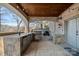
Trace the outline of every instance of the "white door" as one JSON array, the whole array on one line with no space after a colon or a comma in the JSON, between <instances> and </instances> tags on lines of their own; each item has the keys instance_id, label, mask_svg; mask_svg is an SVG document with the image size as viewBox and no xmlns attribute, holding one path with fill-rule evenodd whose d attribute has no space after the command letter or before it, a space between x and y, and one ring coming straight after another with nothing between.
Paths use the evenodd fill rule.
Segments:
<instances>
[{"instance_id":1,"label":"white door","mask_svg":"<svg viewBox=\"0 0 79 59\"><path fill-rule=\"evenodd\" d=\"M76 48L76 19L71 19L73 20L68 21L68 29L67 34L68 32L67 37L67 42L75 48Z\"/></svg>"}]
</instances>

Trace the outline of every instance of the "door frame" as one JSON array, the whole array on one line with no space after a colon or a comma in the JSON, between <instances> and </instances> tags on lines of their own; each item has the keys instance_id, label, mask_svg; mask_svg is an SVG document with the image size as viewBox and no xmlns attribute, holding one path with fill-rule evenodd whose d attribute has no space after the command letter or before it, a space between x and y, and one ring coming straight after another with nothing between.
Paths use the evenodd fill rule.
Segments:
<instances>
[{"instance_id":1,"label":"door frame","mask_svg":"<svg viewBox=\"0 0 79 59\"><path fill-rule=\"evenodd\" d=\"M71 19L76 19L76 31L77 29L77 18L79 18L79 13L78 15L71 17L73 18L69 18L65 20L64 21L64 35L65 43L69 44L67 42L68 38L67 33L68 35L68 21L73 20ZM77 47L77 37L76 39L76 49ZM74 47L72 46L71 46L72 48Z\"/></svg>"}]
</instances>

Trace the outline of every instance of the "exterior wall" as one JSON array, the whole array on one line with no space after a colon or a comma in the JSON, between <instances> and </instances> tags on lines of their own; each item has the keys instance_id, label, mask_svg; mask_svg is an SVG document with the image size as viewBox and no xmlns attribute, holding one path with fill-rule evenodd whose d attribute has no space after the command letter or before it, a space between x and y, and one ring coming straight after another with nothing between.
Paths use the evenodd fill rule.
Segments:
<instances>
[{"instance_id":1,"label":"exterior wall","mask_svg":"<svg viewBox=\"0 0 79 59\"><path fill-rule=\"evenodd\" d=\"M71 6L60 15L61 17L62 15L62 19L66 21L67 20L70 18L73 18L71 17L75 16L79 14L79 3L76 3Z\"/></svg>"},{"instance_id":2,"label":"exterior wall","mask_svg":"<svg viewBox=\"0 0 79 59\"><path fill-rule=\"evenodd\" d=\"M62 35L64 34L64 23L62 23L62 27L61 25L59 29L59 24L58 26L59 22L53 21L51 22L49 22L49 27L52 33L53 36L53 33L59 35L57 34Z\"/></svg>"},{"instance_id":3,"label":"exterior wall","mask_svg":"<svg viewBox=\"0 0 79 59\"><path fill-rule=\"evenodd\" d=\"M61 22L56 22L56 27L55 34L59 35L57 34L61 35L64 35L64 22L59 23ZM59 24L62 24L62 26L57 25Z\"/></svg>"},{"instance_id":4,"label":"exterior wall","mask_svg":"<svg viewBox=\"0 0 79 59\"><path fill-rule=\"evenodd\" d=\"M77 3L72 5L68 8L68 9L63 12L59 17L62 16L62 20L58 19L61 21L58 22L62 23L62 27L61 28L63 31L62 32L64 33L64 21L68 21L69 19L75 16L78 16L79 12L79 3Z\"/></svg>"},{"instance_id":5,"label":"exterior wall","mask_svg":"<svg viewBox=\"0 0 79 59\"><path fill-rule=\"evenodd\" d=\"M62 15L62 20L59 19L59 22L56 22L56 34L64 34L64 21L70 20L68 19L74 17L72 16L77 16L79 13L79 4L77 3L75 4L74 4L71 6L60 15L61 17ZM61 23L62 25L62 27L60 28L58 28L58 24Z\"/></svg>"},{"instance_id":6,"label":"exterior wall","mask_svg":"<svg viewBox=\"0 0 79 59\"><path fill-rule=\"evenodd\" d=\"M65 24L64 21L67 21L71 18L75 16L79 17L78 16L79 12L79 4L74 4L71 6L60 15L58 16L63 18L61 19L63 20L59 19L57 20L60 20L55 22L55 28L56 26L55 31L55 40L57 36L60 35L65 35L68 34L64 31L67 30L63 28L65 28L64 25ZM60 26L60 29L58 24L62 24L61 28ZM66 40L67 40L65 36L64 37L66 42ZM51 25L52 25L52 24L51 23ZM53 30L53 29L52 28L52 30Z\"/></svg>"},{"instance_id":7,"label":"exterior wall","mask_svg":"<svg viewBox=\"0 0 79 59\"><path fill-rule=\"evenodd\" d=\"M68 21L70 17L71 19L73 16L77 16L79 13L79 4L77 3L75 4L74 4L71 6L60 15L59 17L62 16L62 20L58 19L61 21L57 22L62 24L62 26L59 30L57 27L59 26L56 26L58 34L59 32L63 34L64 34L64 21Z\"/></svg>"},{"instance_id":8,"label":"exterior wall","mask_svg":"<svg viewBox=\"0 0 79 59\"><path fill-rule=\"evenodd\" d=\"M65 35L64 30L64 21L60 20L58 21L60 22L56 22L56 26L55 39L55 43L56 43L60 44L65 42L64 37L64 33ZM58 25L61 24L61 26Z\"/></svg>"},{"instance_id":9,"label":"exterior wall","mask_svg":"<svg viewBox=\"0 0 79 59\"><path fill-rule=\"evenodd\" d=\"M67 41L67 43L68 43L74 47L77 47L75 46L76 45L75 40L76 40L76 36L74 36L74 34L76 35L75 33L77 32L75 31L74 34L72 34L73 29L76 29L76 26L75 27L73 27L73 24L75 24L75 22L76 20L74 20L72 24L70 24L69 20L72 20L74 17L79 17L79 3L76 3L69 7L67 10L65 10L60 16L62 16L62 19L61 22L68 21L68 23L65 25L65 30L63 26L64 31L66 32L64 34L65 34L65 36L67 36L65 37L65 41ZM73 29L70 29L70 27L73 28ZM68 32L68 28L70 31ZM68 36L70 39L68 39ZM70 37L69 35L71 35ZM67 24L70 24L70 25ZM70 26L70 25L72 25ZM64 25L64 24L63 25ZM71 30L72 30L72 31ZM67 37L67 38L66 37ZM73 42L73 43L72 42Z\"/></svg>"}]
</instances>

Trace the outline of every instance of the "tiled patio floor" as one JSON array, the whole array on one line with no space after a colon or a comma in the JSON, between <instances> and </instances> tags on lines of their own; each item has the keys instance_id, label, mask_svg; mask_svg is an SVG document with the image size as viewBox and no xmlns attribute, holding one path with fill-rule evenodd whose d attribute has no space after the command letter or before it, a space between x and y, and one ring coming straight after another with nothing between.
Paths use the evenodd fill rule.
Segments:
<instances>
[{"instance_id":1,"label":"tiled patio floor","mask_svg":"<svg viewBox=\"0 0 79 59\"><path fill-rule=\"evenodd\" d=\"M61 47L61 46L53 44L51 41L34 41L36 42L32 42L32 43L25 53L24 56L71 56L70 52L69 54L66 50L63 50L65 49Z\"/></svg>"}]
</instances>

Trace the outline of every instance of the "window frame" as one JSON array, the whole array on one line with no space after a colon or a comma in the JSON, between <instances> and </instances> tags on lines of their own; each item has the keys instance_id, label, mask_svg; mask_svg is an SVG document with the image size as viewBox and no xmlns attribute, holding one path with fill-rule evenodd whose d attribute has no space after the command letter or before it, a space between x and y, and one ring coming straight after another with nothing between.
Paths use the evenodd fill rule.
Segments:
<instances>
[{"instance_id":1,"label":"window frame","mask_svg":"<svg viewBox=\"0 0 79 59\"><path fill-rule=\"evenodd\" d=\"M4 7L5 6L0 6L0 13L1 11L1 8L3 7L7 9L11 12L13 13L11 14L15 14L17 19L16 21L17 23L17 28L16 26L17 31L15 32L1 32L1 28L2 28L1 24L2 22L1 17L1 13L0 14L0 36L3 35L1 36L6 35L17 34L21 32L19 30L21 22L23 21L24 24L24 21L18 16L10 10L8 8ZM20 18L20 22L19 19L18 18ZM24 27L25 27L25 26L24 25Z\"/></svg>"}]
</instances>

